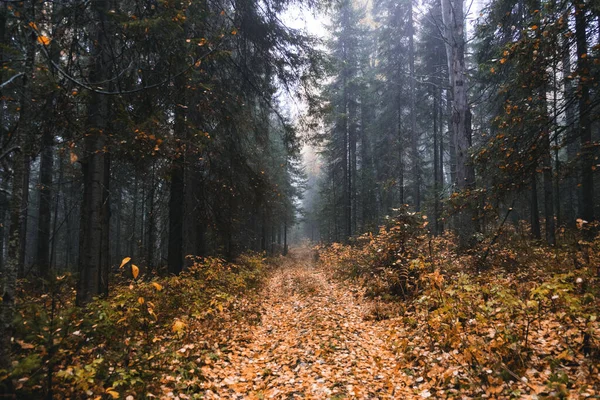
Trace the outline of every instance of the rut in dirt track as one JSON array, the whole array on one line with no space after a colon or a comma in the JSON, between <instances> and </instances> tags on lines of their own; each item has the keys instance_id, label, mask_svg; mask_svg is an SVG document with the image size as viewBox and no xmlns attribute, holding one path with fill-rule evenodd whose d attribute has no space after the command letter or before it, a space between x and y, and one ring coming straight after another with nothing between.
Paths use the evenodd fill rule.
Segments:
<instances>
[{"instance_id":1,"label":"rut in dirt track","mask_svg":"<svg viewBox=\"0 0 600 400\"><path fill-rule=\"evenodd\" d=\"M397 369L396 357L385 343L385 327L376 322L364 320L366 305L359 290L328 278L326 273L316 268L311 261L310 251L300 249L295 251L286 263L272 275L264 291L263 317L260 325L251 328L250 339L244 343L232 343L228 357L218 360L212 365L203 367L203 373L209 380L206 384L206 398L258 399L263 398L291 399L296 398L330 399L355 398L373 399L412 398L414 392L407 388L410 378Z\"/></svg>"}]
</instances>

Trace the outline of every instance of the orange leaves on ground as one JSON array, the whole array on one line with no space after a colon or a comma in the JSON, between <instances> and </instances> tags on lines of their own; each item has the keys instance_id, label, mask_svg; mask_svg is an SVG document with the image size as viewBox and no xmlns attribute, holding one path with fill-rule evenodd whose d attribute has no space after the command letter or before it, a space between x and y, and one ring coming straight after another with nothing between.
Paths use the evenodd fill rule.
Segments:
<instances>
[{"instance_id":1,"label":"orange leaves on ground","mask_svg":"<svg viewBox=\"0 0 600 400\"><path fill-rule=\"evenodd\" d=\"M175 333L180 334L184 332L187 326L187 324L182 321L178 319L176 320L175 320L171 328L172 332Z\"/></svg>"}]
</instances>

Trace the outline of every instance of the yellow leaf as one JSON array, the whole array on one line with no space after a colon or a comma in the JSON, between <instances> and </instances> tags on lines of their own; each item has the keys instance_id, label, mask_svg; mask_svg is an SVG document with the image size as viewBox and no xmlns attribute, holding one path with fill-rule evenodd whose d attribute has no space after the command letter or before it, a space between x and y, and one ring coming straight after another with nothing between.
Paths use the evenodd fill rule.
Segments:
<instances>
[{"instance_id":1,"label":"yellow leaf","mask_svg":"<svg viewBox=\"0 0 600 400\"><path fill-rule=\"evenodd\" d=\"M531 30L537 30L538 28L538 26L537 25L533 25L532 27L531 25Z\"/></svg>"},{"instance_id":2,"label":"yellow leaf","mask_svg":"<svg viewBox=\"0 0 600 400\"><path fill-rule=\"evenodd\" d=\"M138 303L141 305L143 305L145 301L143 297L139 297L138 299Z\"/></svg>"},{"instance_id":3,"label":"yellow leaf","mask_svg":"<svg viewBox=\"0 0 600 400\"><path fill-rule=\"evenodd\" d=\"M187 326L184 322L180 320L177 320L173 323L172 330L175 333L180 333L184 331L184 330Z\"/></svg>"},{"instance_id":4,"label":"yellow leaf","mask_svg":"<svg viewBox=\"0 0 600 400\"><path fill-rule=\"evenodd\" d=\"M492 67L490 70L490 71L493 75L495 72L495 68Z\"/></svg>"},{"instance_id":5,"label":"yellow leaf","mask_svg":"<svg viewBox=\"0 0 600 400\"><path fill-rule=\"evenodd\" d=\"M121 268L131 260L131 257L125 257L122 261L120 267L118 268Z\"/></svg>"},{"instance_id":6,"label":"yellow leaf","mask_svg":"<svg viewBox=\"0 0 600 400\"><path fill-rule=\"evenodd\" d=\"M51 39L49 37L41 35L42 36L38 36L37 41L45 46L49 45L51 41Z\"/></svg>"},{"instance_id":7,"label":"yellow leaf","mask_svg":"<svg viewBox=\"0 0 600 400\"><path fill-rule=\"evenodd\" d=\"M152 286L154 286L155 287L157 291L161 291L163 288L163 286L156 282L152 282Z\"/></svg>"},{"instance_id":8,"label":"yellow leaf","mask_svg":"<svg viewBox=\"0 0 600 400\"><path fill-rule=\"evenodd\" d=\"M70 160L71 164L73 164L78 161L78 157L72 150L70 153Z\"/></svg>"},{"instance_id":9,"label":"yellow leaf","mask_svg":"<svg viewBox=\"0 0 600 400\"><path fill-rule=\"evenodd\" d=\"M37 30L38 30L37 25L36 26L35 22L29 22L29 24L28 24L32 29Z\"/></svg>"},{"instance_id":10,"label":"yellow leaf","mask_svg":"<svg viewBox=\"0 0 600 400\"><path fill-rule=\"evenodd\" d=\"M139 273L139 267L135 266L137 265L132 264L131 267L131 271L134 279L136 279L138 277Z\"/></svg>"},{"instance_id":11,"label":"yellow leaf","mask_svg":"<svg viewBox=\"0 0 600 400\"><path fill-rule=\"evenodd\" d=\"M110 388L111 389L107 389L106 392L108 394L114 399L118 399L119 397L119 393L115 391Z\"/></svg>"}]
</instances>

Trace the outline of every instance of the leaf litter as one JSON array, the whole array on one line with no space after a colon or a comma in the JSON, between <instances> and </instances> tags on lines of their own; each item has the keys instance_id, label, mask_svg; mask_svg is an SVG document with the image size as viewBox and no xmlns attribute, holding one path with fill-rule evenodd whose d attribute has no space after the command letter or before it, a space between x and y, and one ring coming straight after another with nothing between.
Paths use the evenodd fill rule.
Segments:
<instances>
[{"instance_id":1,"label":"leaf litter","mask_svg":"<svg viewBox=\"0 0 600 400\"><path fill-rule=\"evenodd\" d=\"M400 364L386 341L387 330L384 324L364 319L369 306L359 289L334 280L311 264L309 251L300 251L272 274L265 287L262 303L262 323L250 328L250 336L242 334L228 343L228 351L202 367L201 371L206 380L203 384L206 398L258 399L265 398L336 398L379 399L427 397L427 390L420 389L418 382L399 368Z\"/></svg>"}]
</instances>

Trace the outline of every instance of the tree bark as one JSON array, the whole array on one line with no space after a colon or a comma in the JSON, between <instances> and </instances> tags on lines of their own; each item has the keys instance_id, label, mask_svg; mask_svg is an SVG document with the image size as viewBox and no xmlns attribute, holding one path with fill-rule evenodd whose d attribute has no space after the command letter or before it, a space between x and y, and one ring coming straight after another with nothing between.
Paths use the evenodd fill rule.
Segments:
<instances>
[{"instance_id":1,"label":"tree bark","mask_svg":"<svg viewBox=\"0 0 600 400\"><path fill-rule=\"evenodd\" d=\"M553 194L552 162L550 152L550 143L549 132L542 132L542 145L544 153L542 157L543 177L544 199L545 232L546 242L550 245L555 245L556 240L555 237L555 230Z\"/></svg>"},{"instance_id":2,"label":"tree bark","mask_svg":"<svg viewBox=\"0 0 600 400\"><path fill-rule=\"evenodd\" d=\"M419 137L416 124L416 93L415 60L414 35L413 5L411 0L408 5L408 26L409 32L408 36L409 42L408 56L409 60L409 67L410 107L410 137L412 162L413 194L413 200L416 211L420 211L421 207L421 186L420 163L420 156L418 150Z\"/></svg>"},{"instance_id":3,"label":"tree bark","mask_svg":"<svg viewBox=\"0 0 600 400\"><path fill-rule=\"evenodd\" d=\"M446 48L448 61L449 79L453 94L452 113L452 125L454 137L454 143L456 150L456 190L466 195L475 187L475 172L469 153L471 138L471 116L468 102L467 89L467 77L465 61L465 45L464 22L463 0L442 0L442 12L445 31ZM465 248L471 244L475 230L475 213L467 198L467 204L458 213L458 232L460 247Z\"/></svg>"},{"instance_id":4,"label":"tree bark","mask_svg":"<svg viewBox=\"0 0 600 400\"><path fill-rule=\"evenodd\" d=\"M50 270L50 251L52 192L54 160L53 149L54 141L53 134L47 126L42 138L43 145L40 158L40 166L39 199L38 222L38 235L36 257L35 265L37 266L40 276L48 278Z\"/></svg>"},{"instance_id":5,"label":"tree bark","mask_svg":"<svg viewBox=\"0 0 600 400\"><path fill-rule=\"evenodd\" d=\"M537 189L537 183L536 172L534 171L532 172L531 183L531 224L532 236L537 240L541 239L541 229L540 225L539 216Z\"/></svg>"},{"instance_id":6,"label":"tree bark","mask_svg":"<svg viewBox=\"0 0 600 400\"><path fill-rule=\"evenodd\" d=\"M168 267L170 273L177 274L181 272L183 268L183 229L184 187L184 150L182 146L182 142L186 135L186 113L185 106L186 100L185 93L186 77L183 75L176 79L175 86L180 95L179 104L175 106L174 134L179 146L179 150L171 164L171 178L169 208L169 232L168 255Z\"/></svg>"},{"instance_id":7,"label":"tree bark","mask_svg":"<svg viewBox=\"0 0 600 400\"><path fill-rule=\"evenodd\" d=\"M568 103L565 107L565 133L567 144L567 159L570 164L575 163L577 159L577 154L579 151L579 144L576 139L575 124L575 111L574 106L570 101L573 97L573 87L570 79L563 79L564 91L563 96ZM574 222L579 213L579 199L577 187L577 177L572 172L567 180L569 187L569 218ZM563 77L571 76L571 49L568 38L563 38L562 47L562 55Z\"/></svg>"},{"instance_id":8,"label":"tree bark","mask_svg":"<svg viewBox=\"0 0 600 400\"><path fill-rule=\"evenodd\" d=\"M79 273L76 302L80 306L86 306L94 297L108 294L108 274L110 259L108 250L109 224L110 209L108 204L110 173L110 161L108 150L107 130L108 126L109 100L107 96L92 91L88 105L88 134L84 141L84 156L81 161L83 173L83 199L81 208L79 264ZM90 80L94 82L105 82L111 69L108 45L108 0L94 0L91 5L95 19L93 36L94 40L90 45L93 62L90 72Z\"/></svg>"},{"instance_id":9,"label":"tree bark","mask_svg":"<svg viewBox=\"0 0 600 400\"><path fill-rule=\"evenodd\" d=\"M579 125L578 125L581 148L580 167L580 195L581 207L579 211L580 217L584 220L591 222L595 220L594 206L593 157L592 128L589 114L591 109L589 89L589 69L588 54L586 10L588 5L583 1L573 1L573 6L575 10L575 22L577 53L577 73L581 83L578 89L579 103Z\"/></svg>"}]
</instances>

